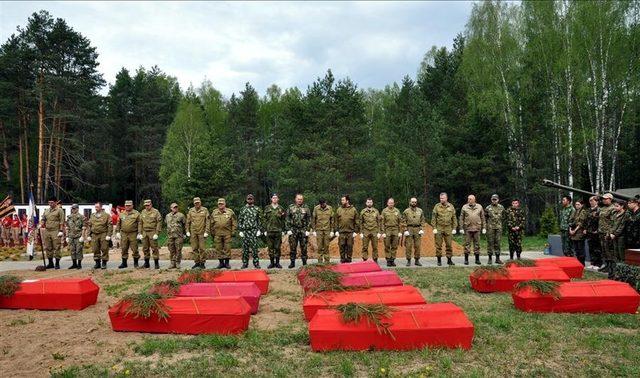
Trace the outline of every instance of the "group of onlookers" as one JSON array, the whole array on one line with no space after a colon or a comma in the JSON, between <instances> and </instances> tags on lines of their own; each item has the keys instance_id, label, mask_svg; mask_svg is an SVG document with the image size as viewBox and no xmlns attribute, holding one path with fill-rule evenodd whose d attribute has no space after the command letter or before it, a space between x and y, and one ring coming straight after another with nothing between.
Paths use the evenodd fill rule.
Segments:
<instances>
[{"instance_id":1,"label":"group of onlookers","mask_svg":"<svg viewBox=\"0 0 640 378\"><path fill-rule=\"evenodd\" d=\"M15 213L7 215L1 219L1 241L3 247L23 246L26 244L27 224L27 218L25 214L20 217Z\"/></svg>"}]
</instances>

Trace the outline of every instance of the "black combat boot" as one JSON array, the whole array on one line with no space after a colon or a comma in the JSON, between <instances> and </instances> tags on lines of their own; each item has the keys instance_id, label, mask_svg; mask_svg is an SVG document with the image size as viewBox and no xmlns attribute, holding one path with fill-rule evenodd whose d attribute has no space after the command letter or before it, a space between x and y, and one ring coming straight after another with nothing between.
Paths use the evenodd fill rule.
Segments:
<instances>
[{"instance_id":1,"label":"black combat boot","mask_svg":"<svg viewBox=\"0 0 640 378\"><path fill-rule=\"evenodd\" d=\"M76 269L77 267L77 261L76 259L72 259L72 266L71 266L67 269Z\"/></svg>"},{"instance_id":2,"label":"black combat boot","mask_svg":"<svg viewBox=\"0 0 640 378\"><path fill-rule=\"evenodd\" d=\"M225 264L224 259L218 259L219 263L217 267L215 268L218 269L223 269L225 268Z\"/></svg>"},{"instance_id":3,"label":"black combat boot","mask_svg":"<svg viewBox=\"0 0 640 378\"><path fill-rule=\"evenodd\" d=\"M488 255L488 265L492 265L493 261L492 263L492 255Z\"/></svg>"},{"instance_id":4,"label":"black combat boot","mask_svg":"<svg viewBox=\"0 0 640 378\"><path fill-rule=\"evenodd\" d=\"M294 268L295 266L295 260L296 259L292 258L290 263L288 267L290 269Z\"/></svg>"},{"instance_id":5,"label":"black combat boot","mask_svg":"<svg viewBox=\"0 0 640 378\"><path fill-rule=\"evenodd\" d=\"M521 260L521 252L516 252L517 256L517 259L520 260Z\"/></svg>"},{"instance_id":6,"label":"black combat boot","mask_svg":"<svg viewBox=\"0 0 640 378\"><path fill-rule=\"evenodd\" d=\"M307 259L308 258L304 257L300 260L302 260L302 265L305 266L307 265Z\"/></svg>"},{"instance_id":7,"label":"black combat boot","mask_svg":"<svg viewBox=\"0 0 640 378\"><path fill-rule=\"evenodd\" d=\"M509 253L509 257L512 261L514 257L514 251L511 251L510 249Z\"/></svg>"},{"instance_id":8,"label":"black combat boot","mask_svg":"<svg viewBox=\"0 0 640 378\"><path fill-rule=\"evenodd\" d=\"M54 265L53 258L48 258L48 264L46 266L47 269L54 268Z\"/></svg>"},{"instance_id":9,"label":"black combat boot","mask_svg":"<svg viewBox=\"0 0 640 378\"><path fill-rule=\"evenodd\" d=\"M477 265L481 265L480 256L479 254L475 254L475 264Z\"/></svg>"},{"instance_id":10,"label":"black combat boot","mask_svg":"<svg viewBox=\"0 0 640 378\"><path fill-rule=\"evenodd\" d=\"M616 262L614 261L609 261L608 266L609 266L608 275L608 279L613 279L614 277L616 265Z\"/></svg>"},{"instance_id":11,"label":"black combat boot","mask_svg":"<svg viewBox=\"0 0 640 378\"><path fill-rule=\"evenodd\" d=\"M391 265L392 267L396 267L395 261L396 260L392 258L391 261Z\"/></svg>"},{"instance_id":12,"label":"black combat boot","mask_svg":"<svg viewBox=\"0 0 640 378\"><path fill-rule=\"evenodd\" d=\"M100 269L101 267L100 260L95 260L95 264L93 268L94 269Z\"/></svg>"},{"instance_id":13,"label":"black combat boot","mask_svg":"<svg viewBox=\"0 0 640 378\"><path fill-rule=\"evenodd\" d=\"M144 263L143 268L150 268L150 258L144 258Z\"/></svg>"},{"instance_id":14,"label":"black combat boot","mask_svg":"<svg viewBox=\"0 0 640 378\"><path fill-rule=\"evenodd\" d=\"M60 258L56 258L55 261L55 268L56 270L60 269Z\"/></svg>"},{"instance_id":15,"label":"black combat boot","mask_svg":"<svg viewBox=\"0 0 640 378\"><path fill-rule=\"evenodd\" d=\"M500 258L500 254L496 254L495 261L496 264L500 265L504 264L503 263Z\"/></svg>"},{"instance_id":16,"label":"black combat boot","mask_svg":"<svg viewBox=\"0 0 640 378\"><path fill-rule=\"evenodd\" d=\"M373 261L377 263L378 262L378 258L373 258Z\"/></svg>"},{"instance_id":17,"label":"black combat boot","mask_svg":"<svg viewBox=\"0 0 640 378\"><path fill-rule=\"evenodd\" d=\"M139 258L135 258L134 256L133 260L134 264L134 268L139 268Z\"/></svg>"},{"instance_id":18,"label":"black combat boot","mask_svg":"<svg viewBox=\"0 0 640 378\"><path fill-rule=\"evenodd\" d=\"M282 269L282 266L280 264L280 258L279 256L275 258L275 267L279 269Z\"/></svg>"},{"instance_id":19,"label":"black combat boot","mask_svg":"<svg viewBox=\"0 0 640 378\"><path fill-rule=\"evenodd\" d=\"M154 267L155 269L159 269L160 267L159 263L159 259L154 259Z\"/></svg>"},{"instance_id":20,"label":"black combat boot","mask_svg":"<svg viewBox=\"0 0 640 378\"><path fill-rule=\"evenodd\" d=\"M126 258L122 258L122 262L118 267L118 269L123 269L128 267L127 260Z\"/></svg>"},{"instance_id":21,"label":"black combat boot","mask_svg":"<svg viewBox=\"0 0 640 378\"><path fill-rule=\"evenodd\" d=\"M274 258L272 257L270 257L270 263L267 267L267 269L271 269L275 268Z\"/></svg>"},{"instance_id":22,"label":"black combat boot","mask_svg":"<svg viewBox=\"0 0 640 378\"><path fill-rule=\"evenodd\" d=\"M386 265L387 267L391 267L392 266L391 263L391 259L388 259L387 257L386 261Z\"/></svg>"},{"instance_id":23,"label":"black combat boot","mask_svg":"<svg viewBox=\"0 0 640 378\"><path fill-rule=\"evenodd\" d=\"M464 265L469 265L469 254L465 254L464 257Z\"/></svg>"},{"instance_id":24,"label":"black combat boot","mask_svg":"<svg viewBox=\"0 0 640 378\"><path fill-rule=\"evenodd\" d=\"M368 258L363 257L362 260L363 262L368 260Z\"/></svg>"},{"instance_id":25,"label":"black combat boot","mask_svg":"<svg viewBox=\"0 0 640 378\"><path fill-rule=\"evenodd\" d=\"M415 264L413 265L418 266L422 266L422 265L419 260L420 259L415 259Z\"/></svg>"},{"instance_id":26,"label":"black combat boot","mask_svg":"<svg viewBox=\"0 0 640 378\"><path fill-rule=\"evenodd\" d=\"M259 263L260 262L254 262L253 264L254 268L259 269L261 269L261 267Z\"/></svg>"},{"instance_id":27,"label":"black combat boot","mask_svg":"<svg viewBox=\"0 0 640 378\"><path fill-rule=\"evenodd\" d=\"M245 269L248 268L248 261L244 261L244 259L242 263L241 269Z\"/></svg>"},{"instance_id":28,"label":"black combat boot","mask_svg":"<svg viewBox=\"0 0 640 378\"><path fill-rule=\"evenodd\" d=\"M406 266L409 267L411 264L411 260L409 257L407 260Z\"/></svg>"},{"instance_id":29,"label":"black combat boot","mask_svg":"<svg viewBox=\"0 0 640 378\"><path fill-rule=\"evenodd\" d=\"M447 257L447 265L452 266L456 265L453 262L451 257Z\"/></svg>"},{"instance_id":30,"label":"black combat boot","mask_svg":"<svg viewBox=\"0 0 640 378\"><path fill-rule=\"evenodd\" d=\"M225 267L227 269L231 269L230 262L230 258L226 258L228 259L224 259Z\"/></svg>"},{"instance_id":31,"label":"black combat boot","mask_svg":"<svg viewBox=\"0 0 640 378\"><path fill-rule=\"evenodd\" d=\"M105 270L106 268L107 270L107 260L102 260L101 269Z\"/></svg>"},{"instance_id":32,"label":"black combat boot","mask_svg":"<svg viewBox=\"0 0 640 378\"><path fill-rule=\"evenodd\" d=\"M83 260L77 260L76 270L77 269L79 270L82 269L81 261Z\"/></svg>"},{"instance_id":33,"label":"black combat boot","mask_svg":"<svg viewBox=\"0 0 640 378\"><path fill-rule=\"evenodd\" d=\"M443 257L439 256L437 258L437 264L438 266L442 266L442 258Z\"/></svg>"}]
</instances>

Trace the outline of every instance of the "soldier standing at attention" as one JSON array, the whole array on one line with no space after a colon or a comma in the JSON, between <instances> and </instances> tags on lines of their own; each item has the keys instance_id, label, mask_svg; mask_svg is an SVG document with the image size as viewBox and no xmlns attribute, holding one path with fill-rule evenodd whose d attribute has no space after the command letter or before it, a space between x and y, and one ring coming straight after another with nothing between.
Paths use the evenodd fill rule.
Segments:
<instances>
[{"instance_id":1,"label":"soldier standing at attention","mask_svg":"<svg viewBox=\"0 0 640 378\"><path fill-rule=\"evenodd\" d=\"M72 266L68 269L82 269L81 263L83 256L83 232L85 228L85 217L79 213L79 205L74 203L71 207L71 214L67 215L66 228L66 233L67 237L66 239L72 262Z\"/></svg>"},{"instance_id":2,"label":"soldier standing at attention","mask_svg":"<svg viewBox=\"0 0 640 378\"><path fill-rule=\"evenodd\" d=\"M486 232L486 226L484 209L480 205L476 203L476 199L474 195L469 195L467 204L462 207L459 222L462 227L465 234L464 252L465 256L464 264L469 265L468 259L470 252L470 247L473 242L474 248L475 264L480 265L480 229L484 235Z\"/></svg>"},{"instance_id":3,"label":"soldier standing at attention","mask_svg":"<svg viewBox=\"0 0 640 378\"><path fill-rule=\"evenodd\" d=\"M194 262L193 270L198 268L205 269L206 256L205 247L205 242L208 235L208 231L210 227L210 215L208 209L201 205L201 201L199 197L194 197L193 201L194 205L189 211L187 215L186 228L186 236L190 238L190 245L191 245Z\"/></svg>"},{"instance_id":4,"label":"soldier standing at attention","mask_svg":"<svg viewBox=\"0 0 640 378\"><path fill-rule=\"evenodd\" d=\"M319 204L314 207L311 223L311 226L313 233L317 240L319 257L318 260L319 263L330 263L329 244L334 235L333 229L335 228L335 220L332 207L327 204L325 199L320 199Z\"/></svg>"},{"instance_id":5,"label":"soldier standing at attention","mask_svg":"<svg viewBox=\"0 0 640 378\"><path fill-rule=\"evenodd\" d=\"M572 205L572 198L567 195L563 196L561 201L562 207L560 215L560 220L559 225L561 237L562 244L562 248L564 256L574 256L572 244L570 238L569 231L569 227L570 223L575 211L574 207Z\"/></svg>"},{"instance_id":6,"label":"soldier standing at attention","mask_svg":"<svg viewBox=\"0 0 640 378\"><path fill-rule=\"evenodd\" d=\"M226 207L226 202L224 198L219 198L217 201L217 209L213 210L211 214L211 234L214 240L215 247L219 262L217 269L228 268L226 269L231 269L229 259L230 261L231 246L232 236L235 232L237 228L237 221L235 213L231 209Z\"/></svg>"},{"instance_id":7,"label":"soldier standing at attention","mask_svg":"<svg viewBox=\"0 0 640 378\"><path fill-rule=\"evenodd\" d=\"M336 229L335 233L339 236L338 240L340 253L340 259L342 263L352 262L353 248L354 239L359 231L358 213L354 206L351 204L349 195L345 195L340 198L341 206L336 210L335 219L335 225Z\"/></svg>"},{"instance_id":8,"label":"soldier standing at attention","mask_svg":"<svg viewBox=\"0 0 640 378\"><path fill-rule=\"evenodd\" d=\"M88 224L88 241L92 242L92 250L95 263L94 269L107 269L107 263L109 259L109 242L111 239L112 227L110 215L104 211L100 202L95 204L95 212L91 214Z\"/></svg>"},{"instance_id":9,"label":"soldier standing at attention","mask_svg":"<svg viewBox=\"0 0 640 378\"><path fill-rule=\"evenodd\" d=\"M615 219L614 216L614 208L612 204L613 196L609 193L602 196L603 205L600 209L599 215L598 232L599 233L605 262L605 266L600 269L601 272L609 273L614 261L613 241L610 236L613 234L614 224Z\"/></svg>"},{"instance_id":10,"label":"soldier standing at attention","mask_svg":"<svg viewBox=\"0 0 640 378\"><path fill-rule=\"evenodd\" d=\"M591 268L598 270L602 264L602 252L600 238L598 231L599 215L600 210L598 204L598 197L593 196L589 198L590 207L587 211L587 218L585 222L585 228L588 245L591 264Z\"/></svg>"},{"instance_id":11,"label":"soldier standing at attention","mask_svg":"<svg viewBox=\"0 0 640 378\"><path fill-rule=\"evenodd\" d=\"M628 201L629 214L628 219L625 230L625 234L626 248L631 249L640 249L640 208L638 195Z\"/></svg>"},{"instance_id":12,"label":"soldier standing at attention","mask_svg":"<svg viewBox=\"0 0 640 378\"><path fill-rule=\"evenodd\" d=\"M278 195L274 193L271 197L271 203L264 208L264 215L263 232L266 232L267 245L270 261L268 269L277 268L283 268L280 264L281 250L281 246L284 229L284 219L286 214L284 209L279 204L279 199Z\"/></svg>"},{"instance_id":13,"label":"soldier standing at attention","mask_svg":"<svg viewBox=\"0 0 640 378\"><path fill-rule=\"evenodd\" d=\"M613 229L610 235L613 245L613 261L610 269L609 270L609 277L611 278L617 263L624 262L625 256L625 230L629 215L625 208L626 204L624 201L618 200L613 204L614 210L614 215L613 213L614 220Z\"/></svg>"},{"instance_id":14,"label":"soldier standing at attention","mask_svg":"<svg viewBox=\"0 0 640 378\"><path fill-rule=\"evenodd\" d=\"M389 198L387 202L387 207L382 210L381 217L382 238L384 239L385 251L385 255L387 262L387 266L396 266L395 261L399 240L402 235L400 231L401 227L401 220L402 216L399 210L395 206L395 202L393 198Z\"/></svg>"},{"instance_id":15,"label":"soldier standing at attention","mask_svg":"<svg viewBox=\"0 0 640 378\"><path fill-rule=\"evenodd\" d=\"M142 237L143 243L143 250L145 263L144 263L143 268L149 268L150 254L150 248L153 252L154 266L155 269L159 269L159 255L158 236L162 229L162 217L160 213L157 209L153 208L151 200L149 198L143 202L145 207L141 213L141 220L143 233Z\"/></svg>"},{"instance_id":16,"label":"soldier standing at attention","mask_svg":"<svg viewBox=\"0 0 640 378\"><path fill-rule=\"evenodd\" d=\"M365 262L368 258L368 249L370 243L371 245L372 254L373 261L378 262L378 239L380 239L380 214L378 210L373 207L373 199L368 197L365 204L366 206L360 213L360 229L361 231L360 236L362 240L362 258Z\"/></svg>"},{"instance_id":17,"label":"soldier standing at attention","mask_svg":"<svg viewBox=\"0 0 640 378\"><path fill-rule=\"evenodd\" d=\"M416 266L423 266L420 262L421 252L421 238L424 233L422 226L425 221L424 213L421 208L417 207L418 202L416 197L410 199L409 207L403 211L403 222L405 226L404 236L406 237L405 244L405 249L407 261L406 267L411 265L411 258L412 252L414 257Z\"/></svg>"},{"instance_id":18,"label":"soldier standing at attention","mask_svg":"<svg viewBox=\"0 0 640 378\"><path fill-rule=\"evenodd\" d=\"M239 235L242 239L242 270L248 267L249 254L251 253L253 265L256 269L260 268L258 252L258 239L261 235L261 223L262 213L260 208L254 205L255 198L252 194L248 194L246 198L246 205L240 210L238 218L238 225Z\"/></svg>"},{"instance_id":19,"label":"soldier standing at attention","mask_svg":"<svg viewBox=\"0 0 640 378\"><path fill-rule=\"evenodd\" d=\"M49 208L45 210L42 216L42 221L45 228L43 244L48 260L48 264L46 268L50 268L61 269L59 264L61 257L61 242L60 238L63 236L64 226L64 211L58 207L57 201L54 197L48 200ZM54 263L54 256L55 258L55 266Z\"/></svg>"},{"instance_id":20,"label":"soldier standing at attention","mask_svg":"<svg viewBox=\"0 0 640 378\"><path fill-rule=\"evenodd\" d=\"M499 202L499 197L497 194L493 194L491 198L491 204L486 207L485 211L487 222L488 264L492 264L492 255L495 254L495 260L496 264L502 264L502 261L500 260L501 248L500 246L502 233L502 223L505 209Z\"/></svg>"},{"instance_id":21,"label":"soldier standing at attention","mask_svg":"<svg viewBox=\"0 0 640 378\"><path fill-rule=\"evenodd\" d=\"M302 264L306 266L307 260L307 244L308 240L311 216L311 212L304 202L304 198L302 194L296 194L295 199L295 203L289 206L286 217L286 223L287 234L289 238L291 264L287 267L290 269L295 267L295 263L297 252L297 246L299 245L301 254Z\"/></svg>"},{"instance_id":22,"label":"soldier standing at attention","mask_svg":"<svg viewBox=\"0 0 640 378\"><path fill-rule=\"evenodd\" d=\"M455 208L452 204L448 202L448 196L445 192L439 194L439 203L434 206L432 213L432 221L433 232L435 236L435 241L437 261L437 265L441 267L442 243L444 239L445 244L447 261L447 265L451 266L455 265L452 260L453 251L452 250L452 235L456 234L458 225Z\"/></svg>"},{"instance_id":23,"label":"soldier standing at attention","mask_svg":"<svg viewBox=\"0 0 640 378\"><path fill-rule=\"evenodd\" d=\"M171 263L169 269L174 269L179 268L182 257L182 250L184 241L186 226L186 219L183 213L179 212L177 203L172 203L170 206L170 212L165 217L165 222L167 226L167 246L169 250Z\"/></svg>"},{"instance_id":24,"label":"soldier standing at attention","mask_svg":"<svg viewBox=\"0 0 640 378\"><path fill-rule=\"evenodd\" d=\"M133 200L125 200L125 210L119 215L115 230L117 239L121 241L122 264L117 268L122 269L127 268L127 263L129 250L131 250L135 268L139 268L139 259L138 240L142 240L142 226L140 213L137 210L133 209Z\"/></svg>"},{"instance_id":25,"label":"soldier standing at attention","mask_svg":"<svg viewBox=\"0 0 640 378\"><path fill-rule=\"evenodd\" d=\"M510 259L513 260L515 254L518 260L521 260L522 246L522 240L525 224L525 217L523 209L520 208L520 203L519 199L512 199L511 206L506 213L506 223L508 230L508 236Z\"/></svg>"},{"instance_id":26,"label":"soldier standing at attention","mask_svg":"<svg viewBox=\"0 0 640 378\"><path fill-rule=\"evenodd\" d=\"M586 224L588 216L588 210L584 208L584 203L581 199L575 202L575 211L573 217L571 218L569 230L569 235L573 244L573 249L577 258L584 267L585 263L585 246Z\"/></svg>"}]
</instances>

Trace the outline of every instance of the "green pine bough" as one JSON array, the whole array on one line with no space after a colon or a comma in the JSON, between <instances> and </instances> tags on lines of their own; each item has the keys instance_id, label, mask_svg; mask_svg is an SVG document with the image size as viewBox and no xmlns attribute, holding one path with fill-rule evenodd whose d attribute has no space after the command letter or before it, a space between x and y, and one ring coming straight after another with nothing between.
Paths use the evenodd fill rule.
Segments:
<instances>
[{"instance_id":1,"label":"green pine bough","mask_svg":"<svg viewBox=\"0 0 640 378\"><path fill-rule=\"evenodd\" d=\"M0 296L9 297L13 295L20 287L21 279L16 276L12 275L2 275L0 278Z\"/></svg>"},{"instance_id":2,"label":"green pine bough","mask_svg":"<svg viewBox=\"0 0 640 378\"><path fill-rule=\"evenodd\" d=\"M541 295L552 296L556 300L560 298L560 294L558 289L561 283L553 281L534 280L530 280L517 283L514 288L515 291L522 290L528 288L532 290L532 291Z\"/></svg>"},{"instance_id":3,"label":"green pine bough","mask_svg":"<svg viewBox=\"0 0 640 378\"><path fill-rule=\"evenodd\" d=\"M191 269L181 274L178 280L181 283L200 283L213 282L213 279L221 275L222 271L218 269Z\"/></svg>"},{"instance_id":4,"label":"green pine bough","mask_svg":"<svg viewBox=\"0 0 640 378\"><path fill-rule=\"evenodd\" d=\"M504 265L508 267L512 266L521 267L532 267L536 266L536 264L535 260L529 259L518 259L514 260L509 260L505 261Z\"/></svg>"},{"instance_id":5,"label":"green pine bough","mask_svg":"<svg viewBox=\"0 0 640 378\"><path fill-rule=\"evenodd\" d=\"M395 338L390 329L391 323L384 320L390 318L393 311L395 311L388 306L383 304L367 304L350 302L348 303L339 305L335 307L341 314L343 323L358 323L365 319L368 325L374 324L379 334L388 336L395 340Z\"/></svg>"},{"instance_id":6,"label":"green pine bough","mask_svg":"<svg viewBox=\"0 0 640 378\"><path fill-rule=\"evenodd\" d=\"M170 297L159 293L145 292L135 294L129 294L124 297L115 305L119 307L118 311L120 312L125 304L128 305L124 311L125 316L132 316L135 318L149 319L154 314L161 320L167 321L170 316L169 313L169 308L164 301L164 300Z\"/></svg>"},{"instance_id":7,"label":"green pine bough","mask_svg":"<svg viewBox=\"0 0 640 378\"><path fill-rule=\"evenodd\" d=\"M504 277L508 277L509 273L507 268L503 266L484 266L475 268L471 275L475 278L485 277L488 278Z\"/></svg>"}]
</instances>

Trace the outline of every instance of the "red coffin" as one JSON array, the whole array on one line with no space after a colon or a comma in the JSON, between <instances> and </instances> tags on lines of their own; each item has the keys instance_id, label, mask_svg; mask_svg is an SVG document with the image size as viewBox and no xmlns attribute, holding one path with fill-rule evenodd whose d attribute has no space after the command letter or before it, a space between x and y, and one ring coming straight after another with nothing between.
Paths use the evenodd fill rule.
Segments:
<instances>
[{"instance_id":1,"label":"red coffin","mask_svg":"<svg viewBox=\"0 0 640 378\"><path fill-rule=\"evenodd\" d=\"M341 282L344 286L350 287L354 286L369 287L379 287L398 286L402 286L403 282L395 271L380 271L376 272L355 273L346 274L342 277ZM312 280L308 279L304 281L303 286L306 292L310 291L313 284Z\"/></svg>"},{"instance_id":2,"label":"red coffin","mask_svg":"<svg viewBox=\"0 0 640 378\"><path fill-rule=\"evenodd\" d=\"M535 260L537 266L541 267L548 266L556 266L564 270L567 275L571 278L582 278L583 274L584 266L580 263L578 259L574 257L555 257L551 258L544 258Z\"/></svg>"},{"instance_id":3,"label":"red coffin","mask_svg":"<svg viewBox=\"0 0 640 378\"><path fill-rule=\"evenodd\" d=\"M608 280L588 281L563 283L558 287L559 298L555 299L550 295L542 295L527 288L516 291L512 295L515 307L525 312L557 312L580 313L636 313L640 302L640 296L631 286L626 283Z\"/></svg>"},{"instance_id":4,"label":"red coffin","mask_svg":"<svg viewBox=\"0 0 640 378\"><path fill-rule=\"evenodd\" d=\"M215 298L193 297L176 297L164 300L169 309L170 316L166 321L159 319L154 315L147 319L141 318L136 318L132 315L124 315L127 305L115 306L108 309L113 331L161 333L196 334L238 334L247 330L249 325L251 308L242 297L223 297Z\"/></svg>"},{"instance_id":5,"label":"red coffin","mask_svg":"<svg viewBox=\"0 0 640 378\"><path fill-rule=\"evenodd\" d=\"M512 291L515 285L520 282L532 280L542 280L564 282L570 281L570 279L562 269L555 266L549 266L545 267L513 267L507 268L508 272L508 276L490 275L485 275L478 277L474 277L473 272L470 276L471 287L475 290L483 293L496 292L507 292Z\"/></svg>"},{"instance_id":6,"label":"red coffin","mask_svg":"<svg viewBox=\"0 0 640 378\"><path fill-rule=\"evenodd\" d=\"M319 309L325 309L334 306L351 302L357 303L380 304L391 306L425 304L426 302L419 290L412 286L393 286L341 292L323 292L305 297L303 303L303 309L306 321L310 321Z\"/></svg>"},{"instance_id":7,"label":"red coffin","mask_svg":"<svg viewBox=\"0 0 640 378\"><path fill-rule=\"evenodd\" d=\"M309 324L309 331L312 350L317 351L348 350L400 350L419 349L425 347L438 347L470 349L474 332L474 327L462 310L452 303L437 303L431 304L393 307L393 311L389 319L384 320L389 326L390 335L380 333L374 324L370 324L365 320L355 323L343 323L341 314L337 310L327 309L318 311Z\"/></svg>"},{"instance_id":8,"label":"red coffin","mask_svg":"<svg viewBox=\"0 0 640 378\"><path fill-rule=\"evenodd\" d=\"M334 265L329 268L330 269L337 272L347 274L353 273L376 272L382 270L380 266L375 262L371 260L358 262L348 263L343 263ZM305 273L304 269L299 272L297 276L300 283L304 280Z\"/></svg>"},{"instance_id":9,"label":"red coffin","mask_svg":"<svg viewBox=\"0 0 640 378\"><path fill-rule=\"evenodd\" d=\"M216 275L212 275L211 280L206 280L209 282L219 283L228 282L249 282L255 283L260 290L261 294L267 294L269 285L269 278L264 270L249 270L247 271L223 271ZM177 281L183 282L181 275Z\"/></svg>"},{"instance_id":10,"label":"red coffin","mask_svg":"<svg viewBox=\"0 0 640 378\"><path fill-rule=\"evenodd\" d=\"M0 308L17 309L60 310L81 310L96 303L99 290L99 286L90 278L68 278L66 279L54 279L28 280L21 283L18 291L9 297L0 296Z\"/></svg>"},{"instance_id":11,"label":"red coffin","mask_svg":"<svg viewBox=\"0 0 640 378\"><path fill-rule=\"evenodd\" d=\"M256 314L258 310L261 293L256 284L252 282L240 282L236 283L194 283L181 285L176 297L218 297L239 296L243 298L251 308L251 314Z\"/></svg>"}]
</instances>

